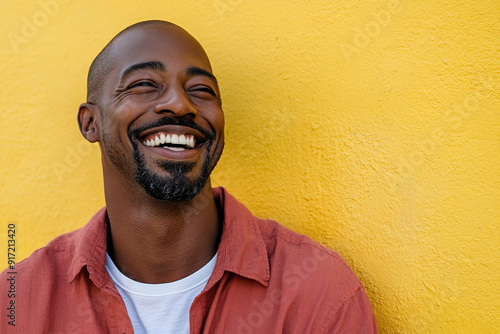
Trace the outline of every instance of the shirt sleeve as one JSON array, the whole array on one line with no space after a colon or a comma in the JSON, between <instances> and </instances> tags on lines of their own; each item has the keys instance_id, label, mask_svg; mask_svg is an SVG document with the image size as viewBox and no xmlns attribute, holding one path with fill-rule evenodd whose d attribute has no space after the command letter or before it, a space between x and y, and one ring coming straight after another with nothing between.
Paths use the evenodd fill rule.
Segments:
<instances>
[{"instance_id":1,"label":"shirt sleeve","mask_svg":"<svg viewBox=\"0 0 500 334\"><path fill-rule=\"evenodd\" d=\"M361 287L337 309L332 310L328 319L326 319L324 328L320 333L331 334L340 334L353 333L374 334L378 333L377 330L374 314L369 300L363 288Z\"/></svg>"}]
</instances>

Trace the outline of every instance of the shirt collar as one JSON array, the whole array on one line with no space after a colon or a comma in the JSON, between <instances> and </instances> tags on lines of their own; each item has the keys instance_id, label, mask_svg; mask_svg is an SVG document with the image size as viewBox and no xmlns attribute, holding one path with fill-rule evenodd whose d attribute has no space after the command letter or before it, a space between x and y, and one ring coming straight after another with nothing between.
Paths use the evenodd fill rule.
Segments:
<instances>
[{"instance_id":1,"label":"shirt collar","mask_svg":"<svg viewBox=\"0 0 500 334\"><path fill-rule=\"evenodd\" d=\"M244 205L239 202L223 188L213 188L214 199L223 210L223 230L221 239L218 249L217 261L212 275L207 285L207 289L221 279L225 270L256 281L263 285L267 286L270 276L270 272L266 246L262 238L257 220ZM105 284L109 277L105 269L107 228L107 215L106 206L94 215L91 219L78 233L74 234L75 239L75 252L68 273L68 279L71 283L81 271L86 267L89 277L97 286L101 287Z\"/></svg>"},{"instance_id":2,"label":"shirt collar","mask_svg":"<svg viewBox=\"0 0 500 334\"><path fill-rule=\"evenodd\" d=\"M218 259L212 276L207 285L208 288L222 277L224 271L229 271L256 281L267 287L270 276L270 271L266 245L262 237L258 221L244 205L239 202L223 188L219 187L213 189L215 201L219 203L224 212L222 237L218 249Z\"/></svg>"},{"instance_id":3,"label":"shirt collar","mask_svg":"<svg viewBox=\"0 0 500 334\"><path fill-rule=\"evenodd\" d=\"M107 215L106 206L95 214L90 220L79 232L72 236L76 238L75 242L74 255L68 271L68 280L72 282L85 266L91 280L98 286L102 286L106 281L108 276L105 269L107 226Z\"/></svg>"}]
</instances>

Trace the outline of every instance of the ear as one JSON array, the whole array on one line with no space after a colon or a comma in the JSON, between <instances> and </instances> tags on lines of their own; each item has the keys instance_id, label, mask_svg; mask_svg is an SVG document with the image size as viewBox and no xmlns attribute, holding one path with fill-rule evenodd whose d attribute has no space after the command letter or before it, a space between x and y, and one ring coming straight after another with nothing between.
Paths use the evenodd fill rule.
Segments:
<instances>
[{"instance_id":1,"label":"ear","mask_svg":"<svg viewBox=\"0 0 500 334\"><path fill-rule=\"evenodd\" d=\"M96 105L89 103L84 103L80 105L78 113L78 120L79 128L82 134L89 142L93 143L99 141L100 137L99 125L100 127L99 116L100 116L98 107Z\"/></svg>"}]
</instances>

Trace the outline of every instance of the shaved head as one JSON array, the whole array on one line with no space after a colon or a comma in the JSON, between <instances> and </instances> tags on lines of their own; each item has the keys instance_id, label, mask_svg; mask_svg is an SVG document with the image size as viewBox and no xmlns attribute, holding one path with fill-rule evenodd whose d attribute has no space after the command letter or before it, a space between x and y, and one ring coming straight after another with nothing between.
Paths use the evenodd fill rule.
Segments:
<instances>
[{"instance_id":1,"label":"shaved head","mask_svg":"<svg viewBox=\"0 0 500 334\"><path fill-rule=\"evenodd\" d=\"M104 81L106 77L110 72L113 69L115 61L111 55L111 52L116 41L122 36L128 32L141 28L154 25L168 27L174 27L184 31L185 33L185 30L178 26L170 22L159 20L150 20L136 23L126 28L116 35L104 48L97 56L92 63L89 70L87 81L87 103L98 104L101 96ZM186 35L190 35L186 31Z\"/></svg>"}]
</instances>

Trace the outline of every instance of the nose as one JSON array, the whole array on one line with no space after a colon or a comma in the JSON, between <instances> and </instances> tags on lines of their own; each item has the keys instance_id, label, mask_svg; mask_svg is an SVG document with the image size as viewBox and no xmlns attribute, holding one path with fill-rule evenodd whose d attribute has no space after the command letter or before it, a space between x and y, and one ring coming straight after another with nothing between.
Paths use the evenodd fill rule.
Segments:
<instances>
[{"instance_id":1,"label":"nose","mask_svg":"<svg viewBox=\"0 0 500 334\"><path fill-rule=\"evenodd\" d=\"M178 117L189 116L194 117L197 115L197 111L191 102L185 91L180 87L172 88L174 87L168 89L162 96L157 104L154 109L155 113L171 113Z\"/></svg>"}]
</instances>

